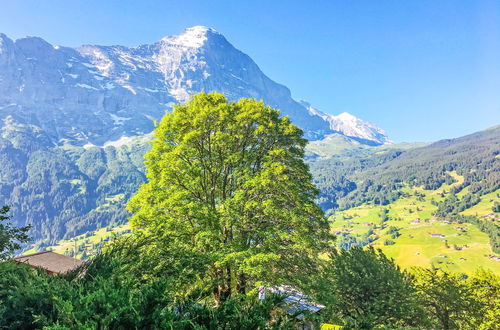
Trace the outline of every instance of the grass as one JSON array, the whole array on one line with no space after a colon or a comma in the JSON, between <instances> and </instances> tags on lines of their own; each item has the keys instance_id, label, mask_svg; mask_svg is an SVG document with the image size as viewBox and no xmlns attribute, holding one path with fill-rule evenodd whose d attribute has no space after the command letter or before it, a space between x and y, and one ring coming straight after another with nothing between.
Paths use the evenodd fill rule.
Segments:
<instances>
[{"instance_id":1,"label":"grass","mask_svg":"<svg viewBox=\"0 0 500 330\"><path fill-rule=\"evenodd\" d=\"M334 232L350 230L350 234L359 237L366 234L371 228L378 237L372 244L380 249L404 268L415 266L422 266L427 267L432 265L444 269L472 274L479 266L488 269L500 275L500 261L492 260L490 256L495 255L491 249L487 234L482 233L475 225L446 223L444 219L436 219L431 215L438 209L431 201L438 202L446 198L447 193L453 186L461 184L464 180L455 173L449 173L458 181L450 185L444 185L436 190L424 190L420 188L404 188L403 191L408 195L386 206L363 205L337 213L330 217L331 227ZM491 207L499 191L481 197L482 202L461 213L484 215L492 213ZM399 228L400 237L393 238L387 233L387 229L392 226ZM383 222L382 218L384 208L387 212L389 220ZM386 239L394 241L395 245L383 245ZM430 233L437 233L445 237L432 237ZM374 224L366 227L366 222Z\"/></svg>"},{"instance_id":2,"label":"grass","mask_svg":"<svg viewBox=\"0 0 500 330\"><path fill-rule=\"evenodd\" d=\"M128 234L130 230L129 225L123 225L111 228L103 228L80 235L68 240L60 240L57 244L47 247L46 250L53 251L57 253L68 255L72 254L77 258L85 259L97 252L102 246L106 242L111 240L115 237ZM26 254L37 252L34 248L23 253Z\"/></svg>"},{"instance_id":3,"label":"grass","mask_svg":"<svg viewBox=\"0 0 500 330\"><path fill-rule=\"evenodd\" d=\"M494 192L481 196L481 201L477 204L470 208L460 213L467 215L475 215L481 217L483 217L493 213L492 208L495 202L500 202L500 198L498 197L500 194L500 188Z\"/></svg>"}]
</instances>

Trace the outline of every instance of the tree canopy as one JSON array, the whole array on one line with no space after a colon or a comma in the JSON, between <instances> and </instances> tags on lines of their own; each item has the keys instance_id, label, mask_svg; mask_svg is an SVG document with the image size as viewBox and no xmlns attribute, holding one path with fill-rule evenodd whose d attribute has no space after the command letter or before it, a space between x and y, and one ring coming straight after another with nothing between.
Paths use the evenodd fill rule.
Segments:
<instances>
[{"instance_id":1,"label":"tree canopy","mask_svg":"<svg viewBox=\"0 0 500 330\"><path fill-rule=\"evenodd\" d=\"M187 105L175 105L172 112L165 115L154 132L153 148L146 156L147 182L129 202L128 208L133 214L130 220L131 225L177 248L203 256L206 263L206 272L199 275L203 283L213 289L215 299L218 303L235 293L246 293L255 281L278 284L299 282L302 277L317 270L318 256L330 249L332 237L322 211L314 202L318 192L303 158L306 140L302 138L302 131L286 117L280 117L280 112L256 100L244 99L230 103L223 94L214 92L196 94Z\"/></svg>"},{"instance_id":2,"label":"tree canopy","mask_svg":"<svg viewBox=\"0 0 500 330\"><path fill-rule=\"evenodd\" d=\"M19 228L14 227L7 221L11 218L7 215L9 211L9 206L3 206L0 210L0 261L4 260L8 258L17 250L21 248L21 243L28 242L30 238L27 234L30 228L30 226L23 227Z\"/></svg>"},{"instance_id":3,"label":"tree canopy","mask_svg":"<svg viewBox=\"0 0 500 330\"><path fill-rule=\"evenodd\" d=\"M410 327L426 324L424 313L420 305L416 290L412 283L413 278L405 271L401 271L392 259L387 258L382 252L370 246L367 250L360 247L354 247L348 250L341 250L334 253L319 281L321 287L317 295L326 306L326 314L333 319L340 319L349 327L357 329L371 329L383 326L402 327Z\"/></svg>"}]
</instances>

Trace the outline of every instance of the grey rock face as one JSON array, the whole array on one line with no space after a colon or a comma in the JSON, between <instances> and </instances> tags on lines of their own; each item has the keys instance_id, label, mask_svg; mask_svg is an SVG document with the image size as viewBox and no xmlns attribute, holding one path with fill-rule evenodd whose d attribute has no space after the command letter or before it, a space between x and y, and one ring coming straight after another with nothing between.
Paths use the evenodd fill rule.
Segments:
<instances>
[{"instance_id":1,"label":"grey rock face","mask_svg":"<svg viewBox=\"0 0 500 330\"><path fill-rule=\"evenodd\" d=\"M125 136L142 135L153 130L153 121L158 119L175 103L187 101L193 92L218 90L225 93L230 100L236 100L242 97L261 99L271 106L278 108L305 132L305 136L310 139L319 139L332 132L343 132L345 128L332 127L332 123L322 114L312 111L292 98L289 89L271 80L264 74L250 57L235 48L219 33L209 28L199 26L186 29L181 35L166 37L153 44L135 47L86 45L75 49L66 47L53 46L38 37L29 37L13 41L0 33L0 119L38 126L47 134L54 145L69 143L79 145L91 144L102 145ZM376 144L384 143L384 139L377 136L371 141Z\"/></svg>"}]
</instances>

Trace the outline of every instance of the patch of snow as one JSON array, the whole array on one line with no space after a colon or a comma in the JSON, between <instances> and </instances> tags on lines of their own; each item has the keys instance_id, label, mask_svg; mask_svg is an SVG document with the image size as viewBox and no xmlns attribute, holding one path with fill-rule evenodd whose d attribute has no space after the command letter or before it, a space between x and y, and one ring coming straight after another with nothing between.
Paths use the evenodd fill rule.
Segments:
<instances>
[{"instance_id":1,"label":"patch of snow","mask_svg":"<svg viewBox=\"0 0 500 330\"><path fill-rule=\"evenodd\" d=\"M184 88L180 87L180 88L171 89L169 92L169 94L173 96L177 101L184 102L188 100L189 99L189 95L188 91Z\"/></svg>"},{"instance_id":2,"label":"patch of snow","mask_svg":"<svg viewBox=\"0 0 500 330\"><path fill-rule=\"evenodd\" d=\"M123 85L121 86L128 90L135 95L137 94L135 90L129 85Z\"/></svg>"},{"instance_id":3,"label":"patch of snow","mask_svg":"<svg viewBox=\"0 0 500 330\"><path fill-rule=\"evenodd\" d=\"M187 47L198 48L202 46L207 39L207 33L211 32L212 33L219 33L213 29L203 26L194 26L185 30L179 35L166 37L161 40L170 44L182 46Z\"/></svg>"},{"instance_id":4,"label":"patch of snow","mask_svg":"<svg viewBox=\"0 0 500 330\"><path fill-rule=\"evenodd\" d=\"M116 87L113 83L109 82L107 82L105 86L103 87L107 89L109 89L107 90L114 89Z\"/></svg>"},{"instance_id":5,"label":"patch of snow","mask_svg":"<svg viewBox=\"0 0 500 330\"><path fill-rule=\"evenodd\" d=\"M3 109L14 106L18 105L16 103L12 103L10 104L9 104L5 106L1 106L0 109L0 110Z\"/></svg>"},{"instance_id":6,"label":"patch of snow","mask_svg":"<svg viewBox=\"0 0 500 330\"><path fill-rule=\"evenodd\" d=\"M310 115L319 117L329 123L330 129L341 133L346 136L372 141L381 144L388 144L392 143L388 138L386 132L377 126L369 122L364 121L347 112L343 112L337 116L325 113L313 107L308 103L304 101L300 101L301 104L306 107Z\"/></svg>"},{"instance_id":7,"label":"patch of snow","mask_svg":"<svg viewBox=\"0 0 500 330\"><path fill-rule=\"evenodd\" d=\"M65 74L67 75L73 78L74 79L76 79L80 76L77 74Z\"/></svg>"},{"instance_id":8,"label":"patch of snow","mask_svg":"<svg viewBox=\"0 0 500 330\"><path fill-rule=\"evenodd\" d=\"M79 83L74 86L77 86L83 88L95 90L98 90L98 88L93 87L86 84L83 84Z\"/></svg>"},{"instance_id":9,"label":"patch of snow","mask_svg":"<svg viewBox=\"0 0 500 330\"><path fill-rule=\"evenodd\" d=\"M230 75L235 78L239 80L243 81L243 79L231 73Z\"/></svg>"},{"instance_id":10,"label":"patch of snow","mask_svg":"<svg viewBox=\"0 0 500 330\"><path fill-rule=\"evenodd\" d=\"M143 90L148 91L146 92L157 93L160 91L156 89L143 88Z\"/></svg>"},{"instance_id":11,"label":"patch of snow","mask_svg":"<svg viewBox=\"0 0 500 330\"><path fill-rule=\"evenodd\" d=\"M114 141L108 141L103 144L103 147L108 147L110 146L117 147L128 144L129 143L135 139L132 137L123 136L119 139Z\"/></svg>"},{"instance_id":12,"label":"patch of snow","mask_svg":"<svg viewBox=\"0 0 500 330\"><path fill-rule=\"evenodd\" d=\"M131 119L133 118L125 117L121 117L111 113L109 115L114 122L115 125L123 125L124 122Z\"/></svg>"},{"instance_id":13,"label":"patch of snow","mask_svg":"<svg viewBox=\"0 0 500 330\"><path fill-rule=\"evenodd\" d=\"M89 142L90 143L88 143L84 145L83 146L84 149L88 149L94 147L95 147L97 146L93 144Z\"/></svg>"}]
</instances>

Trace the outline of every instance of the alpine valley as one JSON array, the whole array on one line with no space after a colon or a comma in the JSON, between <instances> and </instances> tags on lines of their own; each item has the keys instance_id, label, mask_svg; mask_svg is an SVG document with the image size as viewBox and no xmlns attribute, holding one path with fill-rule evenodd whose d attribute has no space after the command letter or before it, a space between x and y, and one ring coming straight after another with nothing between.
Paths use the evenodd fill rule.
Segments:
<instances>
[{"instance_id":1,"label":"alpine valley","mask_svg":"<svg viewBox=\"0 0 500 330\"><path fill-rule=\"evenodd\" d=\"M195 26L178 35L166 37L153 44L134 47L85 45L77 48L55 46L35 36L13 41L0 33L0 205L9 205L15 225L31 224L34 249L65 247L69 239L77 237L80 253L90 248L89 237L102 232L101 228L115 228L123 234L128 215L124 208L125 203L145 180L143 155L148 150L154 123L175 104L187 102L191 94L203 91L221 91L232 101L244 97L259 99L278 109L304 131L304 135L309 141L307 158L320 192L318 202L331 218L332 230L338 233L338 246L377 244L404 266L432 264L469 271L474 263L499 272L499 251L500 126L460 138L429 143L393 144L383 129L347 113L332 115L319 111L307 102L294 100L289 89L267 77L252 59L229 43L224 36L211 28Z\"/></svg>"}]
</instances>

